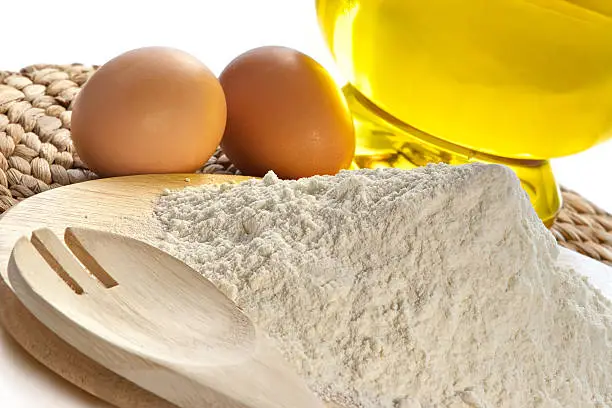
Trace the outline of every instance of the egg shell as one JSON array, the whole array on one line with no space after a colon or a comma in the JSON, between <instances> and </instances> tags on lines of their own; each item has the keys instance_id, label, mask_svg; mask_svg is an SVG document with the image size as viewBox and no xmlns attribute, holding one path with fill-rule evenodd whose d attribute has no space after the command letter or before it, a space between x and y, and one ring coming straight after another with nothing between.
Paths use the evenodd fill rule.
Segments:
<instances>
[{"instance_id":1,"label":"egg shell","mask_svg":"<svg viewBox=\"0 0 612 408\"><path fill-rule=\"evenodd\" d=\"M221 146L232 163L246 175L262 176L271 169L281 178L296 178L335 173L350 166L355 150L355 138L352 118L345 99L331 76L320 64L310 57L291 48L276 46L265 46L248 51L234 59L224 70L219 77L226 96L228 111L227 123Z\"/></svg>"},{"instance_id":2,"label":"egg shell","mask_svg":"<svg viewBox=\"0 0 612 408\"><path fill-rule=\"evenodd\" d=\"M165 47L145 47L127 52L111 60L98 69L78 94L73 109L71 124L72 138L78 154L90 169L101 176L116 176L137 174L193 172L203 165L215 151L223 134L226 117L226 107L224 94L217 78L202 62L184 51Z\"/></svg>"}]
</instances>

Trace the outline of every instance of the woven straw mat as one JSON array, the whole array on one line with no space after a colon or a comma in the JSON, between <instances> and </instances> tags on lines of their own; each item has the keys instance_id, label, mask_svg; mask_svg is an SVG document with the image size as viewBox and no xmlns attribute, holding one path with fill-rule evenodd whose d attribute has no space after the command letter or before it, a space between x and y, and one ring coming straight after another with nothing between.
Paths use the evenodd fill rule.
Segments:
<instances>
[{"instance_id":1,"label":"woven straw mat","mask_svg":"<svg viewBox=\"0 0 612 408\"><path fill-rule=\"evenodd\" d=\"M98 67L78 64L65 65L38 65L27 67L18 72L0 71L0 214L23 199L52 188L97 178L85 166L76 154L71 143L70 134L71 106L80 88ZM551 229L558 242L563 246L605 263L612 265L612 215L604 211L575 192L562 189L564 206L557 220ZM219 149L199 172L232 174L238 172Z\"/></svg>"}]
</instances>

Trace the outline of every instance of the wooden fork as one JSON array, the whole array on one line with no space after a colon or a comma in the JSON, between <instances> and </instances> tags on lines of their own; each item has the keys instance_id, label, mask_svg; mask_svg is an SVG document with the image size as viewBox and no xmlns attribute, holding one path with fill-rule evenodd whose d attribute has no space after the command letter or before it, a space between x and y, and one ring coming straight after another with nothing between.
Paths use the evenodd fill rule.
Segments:
<instances>
[{"instance_id":1,"label":"wooden fork","mask_svg":"<svg viewBox=\"0 0 612 408\"><path fill-rule=\"evenodd\" d=\"M325 406L289 367L267 338L236 305L193 269L172 256L146 243L112 233L80 228L67 228L64 237L65 244L49 229L34 230L31 240L26 237L21 238L13 249L9 265L9 278L19 298L36 317L65 341L100 364L141 387L182 408L218 407L255 408L316 408Z\"/></svg>"}]
</instances>

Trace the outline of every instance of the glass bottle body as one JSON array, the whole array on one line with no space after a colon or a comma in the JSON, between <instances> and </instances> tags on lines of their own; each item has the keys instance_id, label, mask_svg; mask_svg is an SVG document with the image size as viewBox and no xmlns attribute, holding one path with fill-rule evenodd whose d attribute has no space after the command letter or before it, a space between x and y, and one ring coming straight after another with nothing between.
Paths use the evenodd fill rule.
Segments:
<instances>
[{"instance_id":1,"label":"glass bottle body","mask_svg":"<svg viewBox=\"0 0 612 408\"><path fill-rule=\"evenodd\" d=\"M560 206L559 192L547 159L583 151L612 136L612 4L604 0L481 0L470 2L457 0L318 0L316 5L320 26L340 70L348 82L344 90L355 117L358 142L355 161L359 167L393 166L410 168L432 162L462 163L480 161L506 164L516 171L541 218L550 223Z\"/></svg>"}]
</instances>

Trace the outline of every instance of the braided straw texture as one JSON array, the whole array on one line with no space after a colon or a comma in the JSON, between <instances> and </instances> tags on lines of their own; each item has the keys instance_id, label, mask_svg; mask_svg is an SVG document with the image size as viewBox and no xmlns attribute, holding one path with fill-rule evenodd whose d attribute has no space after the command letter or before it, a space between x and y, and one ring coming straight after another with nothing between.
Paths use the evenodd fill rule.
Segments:
<instances>
[{"instance_id":1,"label":"braided straw texture","mask_svg":"<svg viewBox=\"0 0 612 408\"><path fill-rule=\"evenodd\" d=\"M571 249L612 266L612 215L584 198L575 192L562 188L563 200L563 207L551 229L559 244L567 248Z\"/></svg>"},{"instance_id":2,"label":"braided straw texture","mask_svg":"<svg viewBox=\"0 0 612 408\"><path fill-rule=\"evenodd\" d=\"M38 65L27 67L18 72L0 71L0 214L25 198L49 189L96 178L95 174L88 170L75 152L70 139L71 106L81 87L98 67L78 64L64 65ZM563 246L605 263L612 265L612 216L576 193L563 188L564 206L551 230L559 243ZM223 174L238 174L239 172L221 151L217 151L199 172Z\"/></svg>"},{"instance_id":3,"label":"braided straw texture","mask_svg":"<svg viewBox=\"0 0 612 408\"><path fill-rule=\"evenodd\" d=\"M67 66L34 66L23 69L20 73L0 71L0 213L23 199L58 186L84 181L96 177L83 164L75 153L70 138L71 105L81 86L93 72L94 67L85 67L81 65Z\"/></svg>"}]
</instances>

